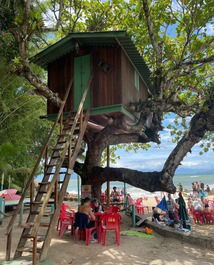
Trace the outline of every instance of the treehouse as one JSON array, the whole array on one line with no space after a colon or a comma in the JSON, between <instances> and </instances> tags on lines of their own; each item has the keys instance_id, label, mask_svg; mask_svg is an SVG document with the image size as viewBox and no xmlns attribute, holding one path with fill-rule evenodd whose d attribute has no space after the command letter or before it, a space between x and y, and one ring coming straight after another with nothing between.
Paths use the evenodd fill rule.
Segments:
<instances>
[{"instance_id":1,"label":"treehouse","mask_svg":"<svg viewBox=\"0 0 214 265\"><path fill-rule=\"evenodd\" d=\"M134 114L130 112L129 103L146 100L153 91L149 79L149 71L145 63L131 40L123 30L116 32L80 33L73 33L36 55L31 60L48 71L48 84L50 89L63 100L58 108L51 100L47 102L47 117L54 120L53 125L43 146L41 152L36 161L35 166L25 186L15 213L11 218L7 228L7 248L6 252L7 260L10 260L12 233L16 217L30 188L30 210L19 241L13 258L18 259L26 252L32 254L32 265L36 264L38 260L44 260L47 254L60 211L61 205L65 196L69 181L83 141L84 135L88 132L98 131L108 124L110 120L125 116L128 121L136 121ZM43 163L44 173L35 195L34 192L34 179L39 167ZM60 121L61 127L54 146L49 145ZM50 213L50 206L54 202L54 209ZM41 244L37 245L37 239Z\"/></svg>"},{"instance_id":2,"label":"treehouse","mask_svg":"<svg viewBox=\"0 0 214 265\"><path fill-rule=\"evenodd\" d=\"M111 32L90 32L72 33L33 57L33 62L48 70L48 85L51 90L59 95L62 100L70 80L73 79L73 85L68 98L65 108L65 112L71 111L76 112L84 91L91 76L93 77L89 92L85 101L84 108L90 108L90 120L89 124L93 129L105 127L110 117L114 119L119 115L124 114L129 119L135 121L135 116L127 110L130 103L146 100L153 91L149 79L149 69L130 38L125 31L115 31ZM59 110L54 104L48 101L47 106L47 114L49 119L53 119Z\"/></svg>"}]
</instances>

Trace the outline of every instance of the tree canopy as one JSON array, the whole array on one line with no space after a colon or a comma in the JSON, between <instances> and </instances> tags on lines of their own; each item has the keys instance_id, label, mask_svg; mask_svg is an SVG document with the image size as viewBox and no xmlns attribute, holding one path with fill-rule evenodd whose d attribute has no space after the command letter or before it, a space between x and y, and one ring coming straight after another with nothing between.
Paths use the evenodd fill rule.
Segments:
<instances>
[{"instance_id":1,"label":"tree canopy","mask_svg":"<svg viewBox=\"0 0 214 265\"><path fill-rule=\"evenodd\" d=\"M124 126L118 122L112 126L108 126L88 144L88 152L85 163L91 163L89 175L100 175L104 176L111 173L112 179L117 175L118 180L122 174L131 174L129 172L112 168L110 173L109 169L99 168L101 164L101 156L107 145L129 144L126 148L137 148L148 147L149 142L159 142L158 134L162 127L162 123L165 114L172 112L178 117L173 124L169 126L177 145L166 161L162 171L154 173L154 179L160 178L158 184L161 189L169 191L174 191L172 180L175 171L184 157L194 145L201 141L203 152L213 148L214 114L213 65L214 58L213 51L213 39L212 18L214 11L213 1L209 0L155 0L125 0L105 1L93 0L89 1L79 0L72 1L62 0L33 1L27 0L2 0L0 10L0 55L5 59L1 62L3 71L11 77L17 76L13 84L14 90L7 89L10 79L6 77L6 82L1 89L5 102L2 108L10 114L11 126L10 133L16 130L17 138L13 134L15 149L19 148L15 141L19 138L20 127L27 115L32 115L33 119L26 121L26 129L21 137L28 142L19 152L29 153L31 149L26 149L26 145L38 147L38 139L42 137L40 133L44 124L37 119L39 115L32 114L38 111L44 111L44 103L41 98L28 94L29 90L50 100L57 105L61 105L61 99L47 88L45 72L30 63L29 57L70 32L87 31L127 30L151 71L151 81L157 92L145 102L130 102L130 111L140 114L139 125L129 129L130 135L117 138L114 134L114 128ZM27 166L30 161L24 156L19 156ZM91 149L98 157L92 161L91 155ZM81 175L82 166L76 165L77 172ZM20 110L22 113L16 123L15 116ZM101 143L100 138L106 139L105 144ZM28 104L24 102L29 99L34 101ZM152 132L152 137L148 137L147 131ZM8 144L8 137L1 143ZM95 151L95 145L99 146L100 151ZM16 99L21 92L21 101ZM144 176L135 172L136 177ZM15 106L10 108L11 100ZM6 94L14 94L12 98ZM28 89L21 88L24 84ZM25 138L24 134L31 134ZM26 79L30 84L26 85ZM145 187L144 181L141 187ZM157 189L153 187L149 190Z\"/></svg>"}]
</instances>

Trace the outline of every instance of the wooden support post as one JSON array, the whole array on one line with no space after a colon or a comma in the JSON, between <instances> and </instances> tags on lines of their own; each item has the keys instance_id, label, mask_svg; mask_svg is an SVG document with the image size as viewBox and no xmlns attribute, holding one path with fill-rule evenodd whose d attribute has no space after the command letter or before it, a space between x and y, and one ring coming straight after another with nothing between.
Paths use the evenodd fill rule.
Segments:
<instances>
[{"instance_id":1,"label":"wooden support post","mask_svg":"<svg viewBox=\"0 0 214 265\"><path fill-rule=\"evenodd\" d=\"M45 155L45 159L44 163L45 161L44 166L44 176L46 175L48 160L48 146L46 146Z\"/></svg>"},{"instance_id":2,"label":"wooden support post","mask_svg":"<svg viewBox=\"0 0 214 265\"><path fill-rule=\"evenodd\" d=\"M57 177L54 188L54 200L55 210L57 208L58 202L58 184L59 176L57 176Z\"/></svg>"},{"instance_id":3,"label":"wooden support post","mask_svg":"<svg viewBox=\"0 0 214 265\"><path fill-rule=\"evenodd\" d=\"M24 204L23 202L20 209L19 218L19 225L20 227L23 223L23 218L24 208Z\"/></svg>"},{"instance_id":4,"label":"wooden support post","mask_svg":"<svg viewBox=\"0 0 214 265\"><path fill-rule=\"evenodd\" d=\"M33 245L32 260L32 265L36 265L37 261L37 237L36 235L33 239Z\"/></svg>"},{"instance_id":5,"label":"wooden support post","mask_svg":"<svg viewBox=\"0 0 214 265\"><path fill-rule=\"evenodd\" d=\"M7 237L7 241L6 252L6 261L9 261L11 256L11 250L12 236L12 230L8 233Z\"/></svg>"},{"instance_id":6,"label":"wooden support post","mask_svg":"<svg viewBox=\"0 0 214 265\"><path fill-rule=\"evenodd\" d=\"M63 129L63 112L62 110L62 115L60 117L60 133L62 133Z\"/></svg>"},{"instance_id":7,"label":"wooden support post","mask_svg":"<svg viewBox=\"0 0 214 265\"><path fill-rule=\"evenodd\" d=\"M127 206L127 202L126 189L126 184L124 181L124 196L123 194L124 198L124 207L126 210Z\"/></svg>"},{"instance_id":8,"label":"wooden support post","mask_svg":"<svg viewBox=\"0 0 214 265\"><path fill-rule=\"evenodd\" d=\"M1 184L1 190L5 189L4 188L4 172L2 173Z\"/></svg>"},{"instance_id":9,"label":"wooden support post","mask_svg":"<svg viewBox=\"0 0 214 265\"><path fill-rule=\"evenodd\" d=\"M110 200L110 181L107 180L107 206L109 206ZM108 145L107 148L107 167L110 167L110 150Z\"/></svg>"},{"instance_id":10,"label":"wooden support post","mask_svg":"<svg viewBox=\"0 0 214 265\"><path fill-rule=\"evenodd\" d=\"M80 130L82 130L83 122L83 108L80 114L80 120L79 118L80 124Z\"/></svg>"},{"instance_id":11,"label":"wooden support post","mask_svg":"<svg viewBox=\"0 0 214 265\"><path fill-rule=\"evenodd\" d=\"M0 198L0 225L1 225L4 218L5 208L5 202L3 198Z\"/></svg>"},{"instance_id":12,"label":"wooden support post","mask_svg":"<svg viewBox=\"0 0 214 265\"><path fill-rule=\"evenodd\" d=\"M33 208L34 194L34 190L35 188L34 183L34 179L33 179L30 186L30 209L32 212ZM20 209L22 206L21 204ZM23 205L23 202L22 203Z\"/></svg>"},{"instance_id":13,"label":"wooden support post","mask_svg":"<svg viewBox=\"0 0 214 265\"><path fill-rule=\"evenodd\" d=\"M11 186L11 176L9 174L8 179L8 187L10 190Z\"/></svg>"},{"instance_id":14,"label":"wooden support post","mask_svg":"<svg viewBox=\"0 0 214 265\"><path fill-rule=\"evenodd\" d=\"M78 174L77 177L77 186L78 196L77 200L78 198L78 206L80 203L80 178Z\"/></svg>"},{"instance_id":15,"label":"wooden support post","mask_svg":"<svg viewBox=\"0 0 214 265\"><path fill-rule=\"evenodd\" d=\"M132 226L135 227L136 225L136 212L135 205L132 205Z\"/></svg>"}]
</instances>

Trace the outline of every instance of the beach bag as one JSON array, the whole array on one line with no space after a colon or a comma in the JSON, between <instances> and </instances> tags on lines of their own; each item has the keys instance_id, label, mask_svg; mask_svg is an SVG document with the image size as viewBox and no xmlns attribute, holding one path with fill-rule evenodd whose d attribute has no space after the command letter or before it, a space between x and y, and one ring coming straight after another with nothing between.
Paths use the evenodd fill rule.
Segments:
<instances>
[{"instance_id":1,"label":"beach bag","mask_svg":"<svg viewBox=\"0 0 214 265\"><path fill-rule=\"evenodd\" d=\"M153 229L147 227L142 231L145 233L151 235L153 234Z\"/></svg>"}]
</instances>

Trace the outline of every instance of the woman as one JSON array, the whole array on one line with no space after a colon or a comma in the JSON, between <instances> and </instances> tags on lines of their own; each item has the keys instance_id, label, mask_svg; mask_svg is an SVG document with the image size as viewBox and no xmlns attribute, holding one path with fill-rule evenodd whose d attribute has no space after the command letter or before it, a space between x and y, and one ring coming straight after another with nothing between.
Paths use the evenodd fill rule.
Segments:
<instances>
[{"instance_id":1,"label":"woman","mask_svg":"<svg viewBox=\"0 0 214 265\"><path fill-rule=\"evenodd\" d=\"M78 211L75 216L75 228L79 227L80 229L84 229L94 227L95 225L95 216L91 209L91 202L90 198L86 198L82 200L82 203L80 207L79 205Z\"/></svg>"}]
</instances>

